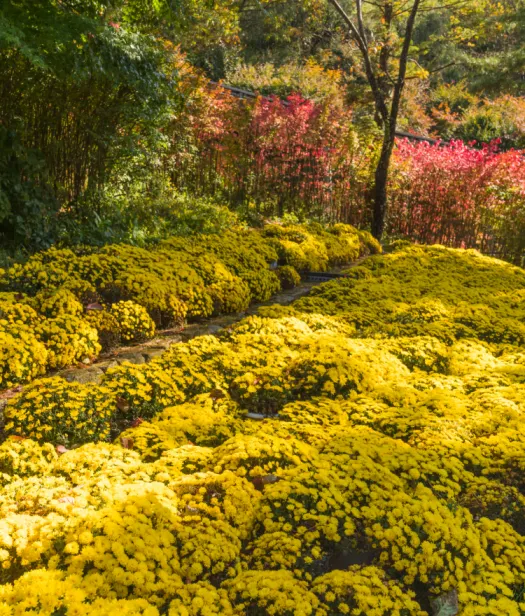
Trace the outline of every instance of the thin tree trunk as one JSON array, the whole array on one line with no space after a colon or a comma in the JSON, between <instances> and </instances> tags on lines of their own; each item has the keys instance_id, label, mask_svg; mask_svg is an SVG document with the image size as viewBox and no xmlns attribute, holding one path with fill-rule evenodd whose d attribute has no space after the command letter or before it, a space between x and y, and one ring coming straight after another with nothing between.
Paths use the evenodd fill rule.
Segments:
<instances>
[{"instance_id":1,"label":"thin tree trunk","mask_svg":"<svg viewBox=\"0 0 525 616\"><path fill-rule=\"evenodd\" d=\"M373 194L373 209L372 234L377 240L381 240L385 227L385 221L387 209L387 190L390 162L394 144L394 136L387 130L385 134L381 152L375 171L375 178Z\"/></svg>"}]
</instances>

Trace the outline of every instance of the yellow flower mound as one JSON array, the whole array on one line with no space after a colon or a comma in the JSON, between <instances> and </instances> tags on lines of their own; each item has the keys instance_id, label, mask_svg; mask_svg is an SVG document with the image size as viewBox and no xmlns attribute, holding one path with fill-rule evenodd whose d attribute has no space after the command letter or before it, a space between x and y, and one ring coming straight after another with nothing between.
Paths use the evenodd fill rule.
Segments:
<instances>
[{"instance_id":1,"label":"yellow flower mound","mask_svg":"<svg viewBox=\"0 0 525 616\"><path fill-rule=\"evenodd\" d=\"M283 439L275 435L261 433L253 436L237 435L228 440L220 446L215 448L208 461L208 465L213 468L216 473L226 469L236 472L240 476L248 476L252 478L263 478L276 473L290 466L294 466L315 459L317 452L315 448L294 438Z\"/></svg>"},{"instance_id":2,"label":"yellow flower mound","mask_svg":"<svg viewBox=\"0 0 525 616\"><path fill-rule=\"evenodd\" d=\"M126 342L140 342L152 338L155 333L155 324L144 307L132 301L121 301L112 305L111 312L118 324L122 340Z\"/></svg>"},{"instance_id":3,"label":"yellow flower mound","mask_svg":"<svg viewBox=\"0 0 525 616\"><path fill-rule=\"evenodd\" d=\"M209 468L209 459L213 453L213 448L196 446L191 444L186 444L178 447L167 450L154 462L149 466L148 470L155 479L159 481L170 481L183 475L188 475L205 470Z\"/></svg>"},{"instance_id":4,"label":"yellow flower mound","mask_svg":"<svg viewBox=\"0 0 525 616\"><path fill-rule=\"evenodd\" d=\"M44 316L52 318L64 315L81 316L83 312L83 307L81 303L69 289L59 289L52 291L41 291L33 298L33 303L37 311Z\"/></svg>"},{"instance_id":5,"label":"yellow flower mound","mask_svg":"<svg viewBox=\"0 0 525 616\"><path fill-rule=\"evenodd\" d=\"M67 366L86 359L92 359L100 353L101 347L98 341L97 330L85 321L75 316L65 314L44 321L36 328L35 332L47 350L47 365L51 368L63 368Z\"/></svg>"},{"instance_id":6,"label":"yellow flower mound","mask_svg":"<svg viewBox=\"0 0 525 616\"><path fill-rule=\"evenodd\" d=\"M257 613L284 616L310 616L318 613L319 601L314 593L310 591L305 583L297 580L290 572L283 570L278 571L245 571L232 580L227 582L224 586L234 607L234 613L239 614Z\"/></svg>"},{"instance_id":7,"label":"yellow flower mound","mask_svg":"<svg viewBox=\"0 0 525 616\"><path fill-rule=\"evenodd\" d=\"M64 538L65 546L60 557L60 566L67 568L68 572L83 576L86 585L90 587L93 595L110 598L144 597L156 604L169 595L169 589L182 583L179 577L180 561L177 546L177 531L181 525L177 507L170 498L151 495L133 496L116 502L88 515L85 519L79 518Z\"/></svg>"},{"instance_id":8,"label":"yellow flower mound","mask_svg":"<svg viewBox=\"0 0 525 616\"><path fill-rule=\"evenodd\" d=\"M206 582L200 582L192 584L186 584L180 589L176 590L176 598L172 600L169 607L168 616L211 616L218 615L231 616L234 614L233 609L225 589L216 589L213 585Z\"/></svg>"},{"instance_id":9,"label":"yellow flower mound","mask_svg":"<svg viewBox=\"0 0 525 616\"><path fill-rule=\"evenodd\" d=\"M55 460L51 470L52 474L65 478L74 485L81 485L101 479L113 481L123 480L141 469L141 460L137 452L106 443L91 443L66 451Z\"/></svg>"},{"instance_id":10,"label":"yellow flower mound","mask_svg":"<svg viewBox=\"0 0 525 616\"><path fill-rule=\"evenodd\" d=\"M121 341L121 332L119 324L114 315L109 310L89 310L85 316L85 320L89 325L97 330L98 339L103 351L109 351L116 347Z\"/></svg>"},{"instance_id":11,"label":"yellow flower mound","mask_svg":"<svg viewBox=\"0 0 525 616\"><path fill-rule=\"evenodd\" d=\"M156 362L152 362L145 367L125 362L119 366L108 370L103 384L111 390L118 402L118 417L124 421L134 420L139 417L143 419L152 417L168 406L185 401L185 396L178 386L176 381L169 372L164 370Z\"/></svg>"},{"instance_id":12,"label":"yellow flower mound","mask_svg":"<svg viewBox=\"0 0 525 616\"><path fill-rule=\"evenodd\" d=\"M110 429L110 420L116 409L108 388L101 386L69 383L60 377L52 377L38 381L24 389L23 393L9 402L4 411L6 422L5 433L32 438L38 441L46 441L67 446L108 439Z\"/></svg>"},{"instance_id":13,"label":"yellow flower mound","mask_svg":"<svg viewBox=\"0 0 525 616\"><path fill-rule=\"evenodd\" d=\"M406 590L399 584L387 578L384 571L376 567L362 567L354 566L344 571L337 570L318 577L312 585L312 590L328 608L330 614L346 614L356 616L426 616L415 600L414 593Z\"/></svg>"},{"instance_id":14,"label":"yellow flower mound","mask_svg":"<svg viewBox=\"0 0 525 616\"><path fill-rule=\"evenodd\" d=\"M29 477L35 475L41 475L46 474L50 471L51 464L57 455L53 446L49 443L40 446L37 442L27 438L13 437L4 441L0 446L0 472L1 482L5 483L21 477Z\"/></svg>"},{"instance_id":15,"label":"yellow flower mound","mask_svg":"<svg viewBox=\"0 0 525 616\"><path fill-rule=\"evenodd\" d=\"M178 478L175 482L169 485L179 498L182 512L185 518L198 520L202 518L207 518L225 521L237 530L240 539L248 538L255 523L257 506L260 496L252 484L231 472L227 471L221 474L209 473L198 473Z\"/></svg>"},{"instance_id":16,"label":"yellow flower mound","mask_svg":"<svg viewBox=\"0 0 525 616\"><path fill-rule=\"evenodd\" d=\"M19 325L36 326L43 318L28 304L18 302L15 297L5 300L0 299L0 318L4 326L17 324ZM26 301L24 297L21 297L19 301Z\"/></svg>"},{"instance_id":17,"label":"yellow flower mound","mask_svg":"<svg viewBox=\"0 0 525 616\"><path fill-rule=\"evenodd\" d=\"M67 576L62 572L39 569L25 574L15 584L3 586L0 590L0 615L5 616L16 616L33 614L37 613L43 616L55 616L59 614L101 616L159 616L159 611L147 601L140 599L123 600L96 598L90 594L91 588L83 582L79 576Z\"/></svg>"},{"instance_id":18,"label":"yellow flower mound","mask_svg":"<svg viewBox=\"0 0 525 616\"><path fill-rule=\"evenodd\" d=\"M44 374L48 366L49 353L45 346L28 327L24 325L18 326L12 325L1 330L2 322L0 322L0 385L2 389L9 388Z\"/></svg>"}]
</instances>

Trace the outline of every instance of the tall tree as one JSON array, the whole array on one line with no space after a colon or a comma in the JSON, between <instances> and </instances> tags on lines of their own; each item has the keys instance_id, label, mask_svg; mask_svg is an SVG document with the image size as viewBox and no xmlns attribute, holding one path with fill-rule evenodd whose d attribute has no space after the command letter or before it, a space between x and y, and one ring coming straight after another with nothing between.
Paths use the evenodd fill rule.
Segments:
<instances>
[{"instance_id":1,"label":"tall tree","mask_svg":"<svg viewBox=\"0 0 525 616\"><path fill-rule=\"evenodd\" d=\"M355 43L361 57L365 75L372 94L375 107L376 120L382 130L383 139L380 153L375 171L375 179L372 197L373 218L372 231L375 237L380 239L384 233L387 210L387 192L389 171L395 140L396 127L400 111L400 106L407 79L429 75L418 62L417 49L411 44L417 19L423 12L439 10L445 11L458 10L466 5L468 0L444 0L443 5L433 0L351 0L352 11L346 10L338 0L328 0L342 19L348 34Z\"/></svg>"}]
</instances>

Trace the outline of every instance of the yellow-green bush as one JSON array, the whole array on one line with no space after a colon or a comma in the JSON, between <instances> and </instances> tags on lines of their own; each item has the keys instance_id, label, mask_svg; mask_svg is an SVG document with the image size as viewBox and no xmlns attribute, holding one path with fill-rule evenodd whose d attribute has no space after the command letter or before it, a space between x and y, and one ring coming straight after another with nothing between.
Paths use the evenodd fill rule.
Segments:
<instances>
[{"instance_id":1,"label":"yellow-green bush","mask_svg":"<svg viewBox=\"0 0 525 616\"><path fill-rule=\"evenodd\" d=\"M330 227L325 227L316 222L306 226L300 225L285 226L273 224L264 228L263 235L272 238L282 265L289 265L300 271L325 271L329 266L348 264L363 255L381 253L381 248L378 242L367 232L357 232L352 226L339 223Z\"/></svg>"},{"instance_id":2,"label":"yellow-green bush","mask_svg":"<svg viewBox=\"0 0 525 616\"><path fill-rule=\"evenodd\" d=\"M276 273L281 283L282 289L291 289L299 285L301 281L301 277L297 271L293 266L289 265L285 265L277 268Z\"/></svg>"}]
</instances>

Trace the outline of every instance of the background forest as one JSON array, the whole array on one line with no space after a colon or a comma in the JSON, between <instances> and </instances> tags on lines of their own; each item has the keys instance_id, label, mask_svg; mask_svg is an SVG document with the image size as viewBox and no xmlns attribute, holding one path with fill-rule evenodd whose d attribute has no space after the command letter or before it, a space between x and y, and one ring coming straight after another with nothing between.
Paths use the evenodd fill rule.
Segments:
<instances>
[{"instance_id":1,"label":"background forest","mask_svg":"<svg viewBox=\"0 0 525 616\"><path fill-rule=\"evenodd\" d=\"M374 166L381 150L381 125L358 46L332 3L319 0L3 0L0 9L0 235L7 254L18 255L56 244L101 244L120 241L142 244L170 234L226 229L236 217L253 225L272 217L346 222L370 229ZM525 27L525 6L522 0L441 2L426 0L420 8L411 38L397 128L448 143L397 142L391 166L386 229L389 236L475 247L520 262L525 244L525 170L521 149L525 147L525 52L522 44ZM363 3L372 58L382 90L390 97L403 31L391 15L403 17L405 3L394 0ZM246 100L235 99L220 83L260 93L259 97ZM344 5L351 15L353 2Z\"/></svg>"}]
</instances>

